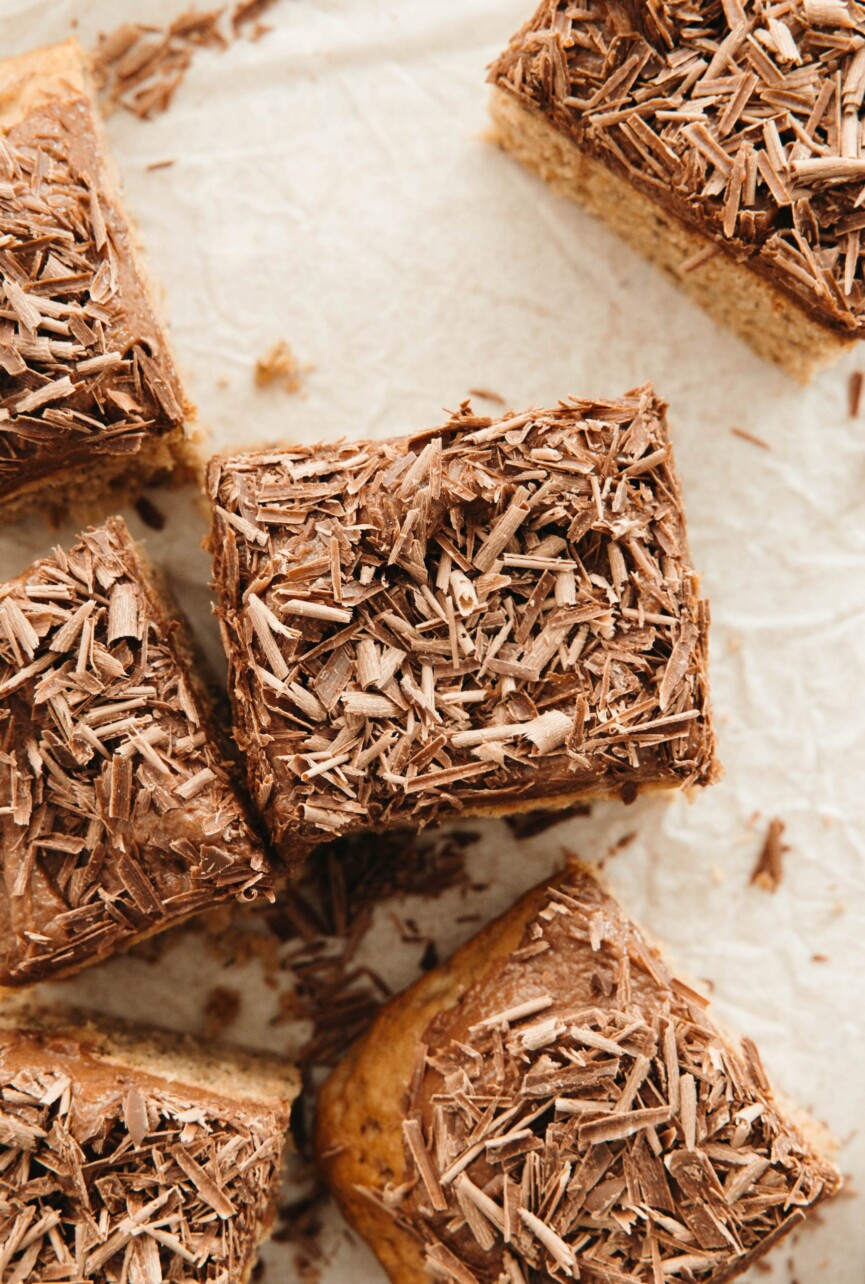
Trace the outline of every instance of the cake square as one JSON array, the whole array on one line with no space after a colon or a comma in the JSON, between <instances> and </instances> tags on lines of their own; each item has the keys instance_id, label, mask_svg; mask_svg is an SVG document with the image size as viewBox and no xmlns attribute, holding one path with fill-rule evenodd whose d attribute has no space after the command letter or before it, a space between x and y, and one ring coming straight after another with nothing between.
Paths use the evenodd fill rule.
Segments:
<instances>
[{"instance_id":1,"label":"cake square","mask_svg":"<svg viewBox=\"0 0 865 1284\"><path fill-rule=\"evenodd\" d=\"M89 529L67 553L60 549L0 589L0 985L17 986L80 967L226 899L271 896L275 870L251 824L221 742L210 697L193 670L190 638L171 613L155 570L147 566L122 520L116 517L97 529Z\"/></svg>"},{"instance_id":2,"label":"cake square","mask_svg":"<svg viewBox=\"0 0 865 1284\"><path fill-rule=\"evenodd\" d=\"M299 1082L296 1070L269 1058L254 1058L227 1047L196 1048L195 1044L164 1032L110 1024L78 1011L22 1010L6 1003L0 1010L0 1261L10 1282L85 1281L89 1284L148 1281L219 1284L246 1284L254 1268L258 1246L270 1231L276 1209L285 1139Z\"/></svg>"},{"instance_id":3,"label":"cake square","mask_svg":"<svg viewBox=\"0 0 865 1284\"><path fill-rule=\"evenodd\" d=\"M729 325L757 351L803 381L865 333L865 283L860 238L865 222L860 197L865 170L860 116L863 99L861 6L843 1L745 5L739 0L640 4L625 0L545 0L492 68L493 112L499 142L558 188L604 219L723 323Z\"/></svg>"},{"instance_id":4,"label":"cake square","mask_svg":"<svg viewBox=\"0 0 865 1284\"><path fill-rule=\"evenodd\" d=\"M187 407L167 341L157 317L134 231L123 210L84 57L75 39L0 62L0 489L0 516L5 521L32 507L57 513L110 509L135 494L141 485L176 470L190 476L193 456L183 428Z\"/></svg>"},{"instance_id":5,"label":"cake square","mask_svg":"<svg viewBox=\"0 0 865 1284\"><path fill-rule=\"evenodd\" d=\"M350 1223L368 1240L395 1284L432 1278L471 1284L578 1279L602 1282L688 1280L719 1284L740 1275L840 1187L840 1175L820 1153L816 1124L793 1120L774 1095L753 1043L733 1040L715 1025L704 996L670 973L660 956L585 867L574 865L533 891L445 963L391 1002L325 1085L318 1106L317 1150L327 1178Z\"/></svg>"},{"instance_id":6,"label":"cake square","mask_svg":"<svg viewBox=\"0 0 865 1284\"><path fill-rule=\"evenodd\" d=\"M704 785L714 776L714 743L708 708L706 665L708 609L697 593L662 403L647 386L616 400L578 400L497 420L475 416L467 404L445 426L398 439L290 447L252 454L218 456L209 464L214 572L238 742L246 754L252 793L277 843L323 841L359 828L422 825L450 814L498 814L567 804L580 796L615 793L629 801L644 787Z\"/></svg>"}]
</instances>

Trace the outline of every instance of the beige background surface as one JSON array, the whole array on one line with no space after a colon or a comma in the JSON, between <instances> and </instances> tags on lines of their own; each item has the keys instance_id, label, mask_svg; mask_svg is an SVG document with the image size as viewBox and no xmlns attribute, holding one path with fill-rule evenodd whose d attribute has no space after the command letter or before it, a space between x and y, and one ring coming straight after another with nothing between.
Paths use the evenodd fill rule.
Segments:
<instances>
[{"instance_id":1,"label":"beige background surface","mask_svg":"<svg viewBox=\"0 0 865 1284\"><path fill-rule=\"evenodd\" d=\"M777 1083L835 1129L852 1189L865 1186L865 594L865 420L848 420L845 390L856 356L804 392L719 330L604 229L552 195L486 143L484 67L531 8L523 0L280 0L266 39L200 55L168 114L148 124L118 112L109 124L116 157L166 301L181 366L214 446L400 432L436 423L474 388L492 389L518 409L572 393L612 395L650 378L669 401L695 559L713 606L712 673L725 781L693 803L606 805L517 848L501 825L486 826L471 869L493 885L483 894L401 907L448 950L474 929L454 918L477 910L488 918L557 863L564 844L593 860L634 829L639 837L607 866L614 888L688 971L712 983L719 1013L755 1038ZM64 987L79 1000L198 1029L202 997L220 980L193 938L185 938L154 967L138 959L118 961ZM0 47L8 54L67 35L74 17L85 43L125 19L156 21L179 12L179 0L0 0ZM816 1227L774 1257L776 1282L861 1284L865 1275L865 1220L858 1196L837 1201ZM208 564L198 546L204 527L188 493L161 500L170 520L159 536L131 522L166 567L201 639L218 662L220 644L209 613ZM251 965L229 979L246 987L244 1007L232 1034L249 1045L287 1050L304 1032L268 1027L274 998ZM253 361L278 337L314 366L301 397L252 387ZM324 1233L327 1283L373 1284L381 1273L332 1216ZM771 816L787 822L786 878L774 897L748 886L748 876ZM393 985L404 985L416 975L419 951L401 949L385 914L367 950ZM34 521L0 536L0 575L16 572L54 540ZM295 1281L292 1249L268 1249L268 1281ZM731 434L733 425L760 434L772 448L765 452ZM147 164L171 158L176 165L150 173Z\"/></svg>"}]
</instances>

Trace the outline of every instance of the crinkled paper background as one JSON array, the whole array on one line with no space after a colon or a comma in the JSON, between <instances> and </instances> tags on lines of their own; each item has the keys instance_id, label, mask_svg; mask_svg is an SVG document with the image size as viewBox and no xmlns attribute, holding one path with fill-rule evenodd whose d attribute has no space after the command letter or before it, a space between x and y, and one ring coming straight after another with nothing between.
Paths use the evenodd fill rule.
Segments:
<instances>
[{"instance_id":1,"label":"crinkled paper background","mask_svg":"<svg viewBox=\"0 0 865 1284\"><path fill-rule=\"evenodd\" d=\"M711 984L720 1016L755 1038L778 1085L828 1124L838 1137L850 1192L773 1258L772 1281L859 1284L865 1279L865 1220L856 1187L865 1187L865 549L865 421L847 418L847 383L856 355L803 391L718 328L602 227L552 194L487 143L485 66L529 13L531 0L283 0L266 18L274 29L258 43L242 40L223 53L201 52L169 112L149 123L118 111L108 125L115 155L165 299L180 363L213 447L366 434L380 436L435 424L474 388L492 389L518 410L572 393L614 395L650 378L669 402L695 561L713 608L712 679L725 781L696 799L603 805L518 847L502 824L486 824L470 865L488 891L398 906L434 936L443 954L477 928L456 918L476 911L488 919L558 863L564 846L599 859L627 832L638 836L605 867L615 889L687 971ZM188 1029L201 1029L203 997L218 982L244 987L244 1005L229 1035L247 1044L288 1052L304 1032L268 1024L275 1002L255 964L219 976L192 936L185 936L157 962L122 959L62 987L66 996ZM182 0L0 0L3 55L67 36L74 18L84 43L124 20L161 21L178 13ZM160 535L131 523L164 562L207 652L220 663L218 635L210 615L202 518L188 492L158 498L170 519ZM323 1284L382 1280L373 1259L332 1213L325 1222ZM281 337L311 366L301 396L253 387L254 360ZM748 876L772 816L787 822L786 878L774 897L749 886ZM402 947L384 910L365 951L395 987L415 979L419 949ZM16 573L54 539L34 521L0 536L0 574ZM298 1280L292 1245L268 1248L268 1282ZM772 446L767 452L731 434L733 425L758 434Z\"/></svg>"}]
</instances>

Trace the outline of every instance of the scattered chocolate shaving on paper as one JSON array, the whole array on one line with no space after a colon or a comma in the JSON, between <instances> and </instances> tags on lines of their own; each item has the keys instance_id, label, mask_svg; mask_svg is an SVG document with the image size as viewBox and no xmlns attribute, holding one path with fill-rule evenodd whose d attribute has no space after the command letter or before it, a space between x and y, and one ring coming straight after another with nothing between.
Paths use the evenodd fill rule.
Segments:
<instances>
[{"instance_id":1,"label":"scattered chocolate shaving on paper","mask_svg":"<svg viewBox=\"0 0 865 1284\"><path fill-rule=\"evenodd\" d=\"M505 407L507 403L505 399L497 393L488 389L476 388L469 390L469 396L475 398L489 402Z\"/></svg>"},{"instance_id":2,"label":"scattered chocolate shaving on paper","mask_svg":"<svg viewBox=\"0 0 865 1284\"><path fill-rule=\"evenodd\" d=\"M206 48L222 52L253 23L252 39L257 39L269 29L257 20L277 0L253 0L235 6L230 15L225 6L211 10L187 9L165 28L146 24L123 23L111 32L101 34L92 55L95 76L107 109L121 106L143 119L148 119L168 109L198 50Z\"/></svg>"},{"instance_id":3,"label":"scattered chocolate shaving on paper","mask_svg":"<svg viewBox=\"0 0 865 1284\"><path fill-rule=\"evenodd\" d=\"M862 33L865 11L860 3L808 0L779 5L767 0L713 0L698 4L675 0L640 5L633 0L545 0L491 70L490 79L531 110L539 111L568 138L690 226L711 237L730 255L772 282L824 323L846 336L865 328L865 285L861 234L865 224L861 195L865 173L859 118L865 93Z\"/></svg>"},{"instance_id":4,"label":"scattered chocolate shaving on paper","mask_svg":"<svg viewBox=\"0 0 865 1284\"><path fill-rule=\"evenodd\" d=\"M767 451L771 450L770 444L762 438L746 430L736 427L732 427L730 431L733 435L758 447Z\"/></svg>"},{"instance_id":5,"label":"scattered chocolate shaving on paper","mask_svg":"<svg viewBox=\"0 0 865 1284\"><path fill-rule=\"evenodd\" d=\"M558 809L532 811L524 814L513 814L505 817L505 823L517 839L527 839L539 836L551 828L572 818L590 816L592 809L590 803L575 803L570 806Z\"/></svg>"},{"instance_id":6,"label":"scattered chocolate shaving on paper","mask_svg":"<svg viewBox=\"0 0 865 1284\"><path fill-rule=\"evenodd\" d=\"M783 877L783 856L789 849L782 841L786 825L779 819L775 818L770 821L767 835L750 878L750 883L759 887L763 890L774 893L781 884Z\"/></svg>"},{"instance_id":7,"label":"scattered chocolate shaving on paper","mask_svg":"<svg viewBox=\"0 0 865 1284\"><path fill-rule=\"evenodd\" d=\"M164 513L153 500L146 496L142 495L136 501L134 505L135 510L142 522L151 529L158 531L163 530L166 524L166 518Z\"/></svg>"},{"instance_id":8,"label":"scattered chocolate shaving on paper","mask_svg":"<svg viewBox=\"0 0 865 1284\"><path fill-rule=\"evenodd\" d=\"M235 5L231 16L232 28L235 36L241 35L245 27L251 25L253 29L251 38L256 39L270 28L261 23L261 18L276 4L278 0L243 0Z\"/></svg>"},{"instance_id":9,"label":"scattered chocolate shaving on paper","mask_svg":"<svg viewBox=\"0 0 865 1284\"><path fill-rule=\"evenodd\" d=\"M863 388L863 373L860 371L855 371L849 376L848 387L848 414L851 419L858 418Z\"/></svg>"},{"instance_id":10,"label":"scattered chocolate shaving on paper","mask_svg":"<svg viewBox=\"0 0 865 1284\"><path fill-rule=\"evenodd\" d=\"M218 1040L224 1036L225 1032L233 1023L239 1014L241 1006L241 993L233 987L219 986L213 988L208 995L204 1007L204 1022L201 1032L202 1039L206 1041Z\"/></svg>"},{"instance_id":11,"label":"scattered chocolate shaving on paper","mask_svg":"<svg viewBox=\"0 0 865 1284\"><path fill-rule=\"evenodd\" d=\"M325 1253L319 1237L322 1227L322 1215L330 1200L329 1190L321 1177L312 1168L307 1190L296 1200L280 1204L278 1208L277 1224L272 1236L275 1243L292 1245L295 1249L292 1280L299 1284L317 1284L321 1279L326 1262Z\"/></svg>"},{"instance_id":12,"label":"scattered chocolate shaving on paper","mask_svg":"<svg viewBox=\"0 0 865 1284\"><path fill-rule=\"evenodd\" d=\"M374 910L408 896L434 898L453 888L469 888L465 854L478 837L474 831L453 829L435 833L396 832L382 835L363 834L336 841L317 851L297 883L282 892L265 916L270 928L288 948L281 955L283 969L289 967L293 985L282 994L284 1018L311 1021L312 1033L298 1060L304 1070L336 1064L350 1041L366 1032L391 991L373 971L356 963L356 957L372 926ZM419 936L423 959L433 942Z\"/></svg>"}]
</instances>

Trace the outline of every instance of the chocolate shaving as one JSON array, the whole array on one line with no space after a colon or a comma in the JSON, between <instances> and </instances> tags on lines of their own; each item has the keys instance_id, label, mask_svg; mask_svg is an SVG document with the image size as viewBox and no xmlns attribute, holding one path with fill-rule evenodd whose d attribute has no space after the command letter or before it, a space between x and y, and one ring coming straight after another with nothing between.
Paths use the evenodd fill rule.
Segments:
<instances>
[{"instance_id":1,"label":"chocolate shaving","mask_svg":"<svg viewBox=\"0 0 865 1284\"><path fill-rule=\"evenodd\" d=\"M771 447L769 443L762 438L746 430L736 427L732 427L730 431L735 436L766 451L770 451Z\"/></svg>"},{"instance_id":2,"label":"chocolate shaving","mask_svg":"<svg viewBox=\"0 0 865 1284\"><path fill-rule=\"evenodd\" d=\"M789 849L782 840L786 825L780 819L774 818L770 822L767 834L750 878L750 883L759 887L763 890L774 893L781 884L783 876L783 855Z\"/></svg>"},{"instance_id":3,"label":"chocolate shaving","mask_svg":"<svg viewBox=\"0 0 865 1284\"><path fill-rule=\"evenodd\" d=\"M584 817L591 814L591 804L583 803L575 803L570 806L555 810L539 810L520 815L510 815L505 818L509 830L519 839L527 839L536 837L557 825L575 817Z\"/></svg>"},{"instance_id":4,"label":"chocolate shaving","mask_svg":"<svg viewBox=\"0 0 865 1284\"><path fill-rule=\"evenodd\" d=\"M282 999L285 1018L309 1020L313 1032L297 1058L303 1070L338 1064L348 1041L365 1033L390 995L388 987L371 970L357 966L356 957L371 930L375 908L415 896L432 899L451 889L467 888L466 853L478 836L470 831L452 830L420 835L405 830L383 835L360 834L321 847L296 884L282 892L266 916L271 931L287 946L281 956L282 970L289 969L294 982ZM434 942L418 937L425 958Z\"/></svg>"},{"instance_id":5,"label":"chocolate shaving","mask_svg":"<svg viewBox=\"0 0 865 1284\"><path fill-rule=\"evenodd\" d=\"M268 30L258 19L276 0L248 0L236 5L229 18L225 7L209 10L187 9L165 28L142 24L123 24L110 33L102 33L92 56L95 72L108 110L120 105L144 120L167 110L191 66L196 53L202 49L223 51L253 23L252 39L257 39Z\"/></svg>"},{"instance_id":6,"label":"chocolate shaving","mask_svg":"<svg viewBox=\"0 0 865 1284\"><path fill-rule=\"evenodd\" d=\"M861 400L863 387L863 373L860 371L855 371L849 376L848 387L848 413L850 418L857 418L859 414Z\"/></svg>"},{"instance_id":7,"label":"chocolate shaving","mask_svg":"<svg viewBox=\"0 0 865 1284\"><path fill-rule=\"evenodd\" d=\"M136 501L134 507L141 521L149 528L158 531L164 530L167 518L164 513L153 500L146 496L140 496Z\"/></svg>"}]
</instances>

